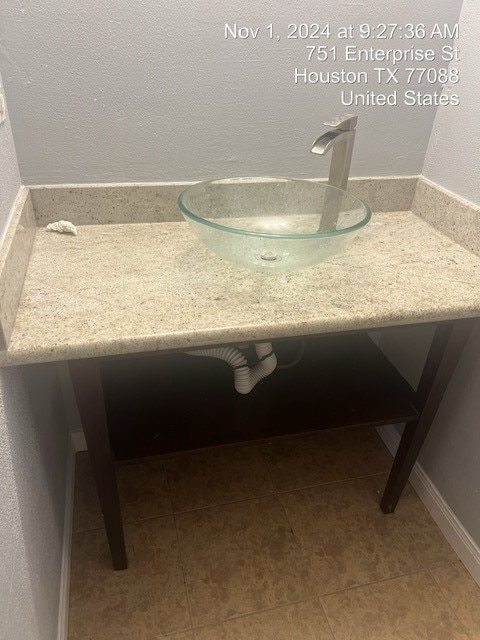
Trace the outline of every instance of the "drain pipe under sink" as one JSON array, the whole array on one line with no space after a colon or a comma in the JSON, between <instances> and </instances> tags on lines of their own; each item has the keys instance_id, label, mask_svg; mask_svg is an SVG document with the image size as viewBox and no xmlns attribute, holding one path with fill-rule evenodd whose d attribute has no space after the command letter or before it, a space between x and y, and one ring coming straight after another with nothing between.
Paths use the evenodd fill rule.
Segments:
<instances>
[{"instance_id":1,"label":"drain pipe under sink","mask_svg":"<svg viewBox=\"0 0 480 640\"><path fill-rule=\"evenodd\" d=\"M246 358L238 348L233 346L227 347L208 348L184 352L190 355L195 356L214 357L222 360L228 363L232 368L234 376L234 386L237 392L241 394L248 394L260 380L271 374L275 369L277 365L277 359L271 343L259 343L254 345L259 361L254 366L250 367Z\"/></svg>"}]
</instances>

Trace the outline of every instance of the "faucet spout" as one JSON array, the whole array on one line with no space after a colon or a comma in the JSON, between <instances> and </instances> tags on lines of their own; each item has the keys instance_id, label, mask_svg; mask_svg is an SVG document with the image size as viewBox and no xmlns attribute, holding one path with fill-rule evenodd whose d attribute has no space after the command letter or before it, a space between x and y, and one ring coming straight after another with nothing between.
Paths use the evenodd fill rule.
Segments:
<instances>
[{"instance_id":1,"label":"faucet spout","mask_svg":"<svg viewBox=\"0 0 480 640\"><path fill-rule=\"evenodd\" d=\"M350 133L352 132L336 130L331 130L333 131L328 131L321 135L314 143L311 150L312 153L322 155L326 155L327 152L334 147L335 144L340 141L339 139L343 137L344 138L352 134Z\"/></svg>"},{"instance_id":2,"label":"faucet spout","mask_svg":"<svg viewBox=\"0 0 480 640\"><path fill-rule=\"evenodd\" d=\"M331 148L333 150L329 176L329 184L341 189L346 190L347 186L355 136L355 128L359 117L351 115L346 115L335 118L331 121L325 123L326 126L333 127L333 129L324 133L314 143L310 152L321 155L325 155Z\"/></svg>"}]
</instances>

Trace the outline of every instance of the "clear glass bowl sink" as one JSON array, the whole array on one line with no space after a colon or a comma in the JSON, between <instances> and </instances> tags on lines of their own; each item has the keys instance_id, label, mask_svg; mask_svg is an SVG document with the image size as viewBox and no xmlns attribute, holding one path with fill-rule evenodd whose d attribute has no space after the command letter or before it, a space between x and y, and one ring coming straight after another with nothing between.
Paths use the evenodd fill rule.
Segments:
<instances>
[{"instance_id":1,"label":"clear glass bowl sink","mask_svg":"<svg viewBox=\"0 0 480 640\"><path fill-rule=\"evenodd\" d=\"M203 242L219 256L238 265L261 271L291 271L307 267L326 260L344 250L370 219L371 213L367 204L347 192L325 184L303 180L276 178L234 178L198 183L189 187L180 194L178 203L183 215Z\"/></svg>"}]
</instances>

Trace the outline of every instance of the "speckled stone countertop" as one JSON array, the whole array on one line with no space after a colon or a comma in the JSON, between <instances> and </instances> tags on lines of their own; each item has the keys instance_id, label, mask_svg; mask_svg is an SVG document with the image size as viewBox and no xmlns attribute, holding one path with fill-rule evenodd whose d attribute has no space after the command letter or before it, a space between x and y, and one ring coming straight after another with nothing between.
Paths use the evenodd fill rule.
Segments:
<instances>
[{"instance_id":1,"label":"speckled stone countertop","mask_svg":"<svg viewBox=\"0 0 480 640\"><path fill-rule=\"evenodd\" d=\"M42 228L37 229L33 250L8 350L0 353L0 364L18 364L174 349L189 349L206 345L253 341L480 316L480 259L410 212L376 213L348 250L331 261L291 274L271 275L245 270L224 262L207 250L184 222L94 225L80 227L77 237L48 233Z\"/></svg>"}]
</instances>

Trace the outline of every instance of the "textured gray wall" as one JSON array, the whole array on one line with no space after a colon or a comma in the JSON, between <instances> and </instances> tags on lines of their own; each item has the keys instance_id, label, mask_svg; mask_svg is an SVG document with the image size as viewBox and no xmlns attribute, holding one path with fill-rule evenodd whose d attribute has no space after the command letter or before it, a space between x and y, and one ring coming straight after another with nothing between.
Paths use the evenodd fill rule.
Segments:
<instances>
[{"instance_id":1,"label":"textured gray wall","mask_svg":"<svg viewBox=\"0 0 480 640\"><path fill-rule=\"evenodd\" d=\"M461 76L461 82L458 87L462 105L453 108L439 107L434 124L423 171L423 175L447 189L480 206L480 158L478 148L478 142L480 135L479 98L480 90L479 57L480 3L476 0L464 0L461 17L460 28L461 38L460 42L462 55L458 66Z\"/></svg>"},{"instance_id":2,"label":"textured gray wall","mask_svg":"<svg viewBox=\"0 0 480 640\"><path fill-rule=\"evenodd\" d=\"M20 178L9 118L7 117L6 121L0 125L0 245L9 214L20 187ZM0 93L3 93L2 79L0 75Z\"/></svg>"},{"instance_id":3,"label":"textured gray wall","mask_svg":"<svg viewBox=\"0 0 480 640\"><path fill-rule=\"evenodd\" d=\"M56 637L61 566L66 466L68 441L59 388L58 371L56 365L0 369L0 640L52 640ZM19 175L8 121L0 127L0 232L1 236L20 185Z\"/></svg>"},{"instance_id":4,"label":"textured gray wall","mask_svg":"<svg viewBox=\"0 0 480 640\"><path fill-rule=\"evenodd\" d=\"M330 22L337 26L364 23L453 23L458 16L462 0L394 0L348 2L305 0L300 3L245 0L241 3L226 3L222 0L185 0L181 2L90 0L71 2L60 0L4 0L0 5L0 59L10 105L21 173L24 184L133 181L192 180L235 175L288 175L302 177L327 177L328 161L308 153L315 136L322 132L324 119L353 110L361 115L352 170L353 176L412 175L420 174L435 112L435 107L342 107L339 85L294 85L293 67L332 70L330 63L308 64L304 40L286 39L289 22ZM224 40L224 22L263 27L272 22L284 37L278 44L267 39L234 41ZM397 40L393 46L440 47L441 40ZM359 39L339 42L369 47L375 42ZM343 67L360 70L364 66L349 62ZM386 64L366 63L367 70Z\"/></svg>"},{"instance_id":5,"label":"textured gray wall","mask_svg":"<svg viewBox=\"0 0 480 640\"><path fill-rule=\"evenodd\" d=\"M16 488L10 452L7 426L4 419L3 400L0 392L0 542L0 640L6 639L5 628L8 614L11 603L11 586L16 559L16 552L19 538L18 521L18 505L16 495ZM2 237L13 203L20 187L20 180L9 120L7 119L0 127L0 237ZM0 93L3 89L0 77Z\"/></svg>"},{"instance_id":6,"label":"textured gray wall","mask_svg":"<svg viewBox=\"0 0 480 640\"><path fill-rule=\"evenodd\" d=\"M0 541L0 640L55 640L57 631L62 552L65 493L66 457L68 442L56 364L2 369L0 373Z\"/></svg>"}]
</instances>

